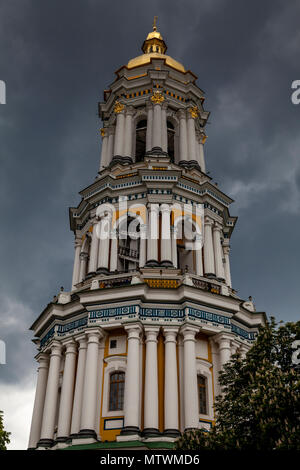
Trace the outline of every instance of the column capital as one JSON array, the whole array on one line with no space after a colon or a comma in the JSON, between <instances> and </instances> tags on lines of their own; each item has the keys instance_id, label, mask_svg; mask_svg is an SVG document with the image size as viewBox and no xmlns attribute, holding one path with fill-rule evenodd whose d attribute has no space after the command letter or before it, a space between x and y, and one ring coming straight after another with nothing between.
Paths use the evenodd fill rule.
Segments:
<instances>
[{"instance_id":1,"label":"column capital","mask_svg":"<svg viewBox=\"0 0 300 470\"><path fill-rule=\"evenodd\" d=\"M177 112L179 119L186 119L187 114L186 113L186 109L179 109Z\"/></svg>"},{"instance_id":2,"label":"column capital","mask_svg":"<svg viewBox=\"0 0 300 470\"><path fill-rule=\"evenodd\" d=\"M217 231L221 232L223 227L222 226L219 222L215 222L213 226L213 230L216 231Z\"/></svg>"},{"instance_id":3,"label":"column capital","mask_svg":"<svg viewBox=\"0 0 300 470\"><path fill-rule=\"evenodd\" d=\"M54 339L50 345L50 356L61 356L62 352L62 343Z\"/></svg>"},{"instance_id":4,"label":"column capital","mask_svg":"<svg viewBox=\"0 0 300 470\"><path fill-rule=\"evenodd\" d=\"M39 353L35 358L36 360L39 364L38 369L43 368L48 368L49 366L49 361L50 355L47 353L42 352L44 353Z\"/></svg>"},{"instance_id":5,"label":"column capital","mask_svg":"<svg viewBox=\"0 0 300 470\"><path fill-rule=\"evenodd\" d=\"M179 328L177 327L172 327L168 326L162 328L164 336L165 336L165 343L169 342L173 342L176 343L177 341L177 337L179 330Z\"/></svg>"},{"instance_id":6,"label":"column capital","mask_svg":"<svg viewBox=\"0 0 300 470\"><path fill-rule=\"evenodd\" d=\"M171 206L165 203L163 203L162 205L161 203L160 210L162 213L167 212L165 213L170 213L171 208L169 207Z\"/></svg>"},{"instance_id":7,"label":"column capital","mask_svg":"<svg viewBox=\"0 0 300 470\"><path fill-rule=\"evenodd\" d=\"M124 325L125 332L126 330L128 335L128 340L132 338L134 338L139 339L142 331L143 330L141 325L138 323L132 323L134 324L130 324Z\"/></svg>"},{"instance_id":8,"label":"column capital","mask_svg":"<svg viewBox=\"0 0 300 470\"><path fill-rule=\"evenodd\" d=\"M124 113L125 109L125 105L119 102L120 101L115 101L114 107L113 109L114 113L118 115L118 114L123 113Z\"/></svg>"},{"instance_id":9,"label":"column capital","mask_svg":"<svg viewBox=\"0 0 300 470\"><path fill-rule=\"evenodd\" d=\"M75 341L73 338L69 338L67 339L62 341L62 345L66 348L65 354L69 354L72 353L76 354L77 352L77 346Z\"/></svg>"},{"instance_id":10,"label":"column capital","mask_svg":"<svg viewBox=\"0 0 300 470\"><path fill-rule=\"evenodd\" d=\"M129 116L133 116L134 112L135 112L135 108L134 107L130 105L131 106L126 106L126 115Z\"/></svg>"},{"instance_id":11,"label":"column capital","mask_svg":"<svg viewBox=\"0 0 300 470\"><path fill-rule=\"evenodd\" d=\"M106 129L108 129L108 135L111 136L109 135L114 135L115 133L115 128L114 127L110 127Z\"/></svg>"},{"instance_id":12,"label":"column capital","mask_svg":"<svg viewBox=\"0 0 300 470\"><path fill-rule=\"evenodd\" d=\"M162 105L162 109L165 110L167 110L168 106L168 102L166 101L164 101Z\"/></svg>"},{"instance_id":13,"label":"column capital","mask_svg":"<svg viewBox=\"0 0 300 470\"><path fill-rule=\"evenodd\" d=\"M80 334L74 338L75 340L79 345L79 349L86 349L87 347L87 337L85 333L82 333Z\"/></svg>"},{"instance_id":14,"label":"column capital","mask_svg":"<svg viewBox=\"0 0 300 470\"><path fill-rule=\"evenodd\" d=\"M98 328L92 328L88 330L87 329L86 333L88 340L87 339L88 344L92 343L96 343L98 344L100 339L104 336L103 335L102 331Z\"/></svg>"},{"instance_id":15,"label":"column capital","mask_svg":"<svg viewBox=\"0 0 300 470\"><path fill-rule=\"evenodd\" d=\"M213 226L214 222L215 221L208 216L206 216L205 215L204 220L205 225L208 225Z\"/></svg>"},{"instance_id":16,"label":"column capital","mask_svg":"<svg viewBox=\"0 0 300 470\"><path fill-rule=\"evenodd\" d=\"M233 336L227 333L220 333L215 336L214 336L216 343L219 345L219 349L230 349L232 340L234 339Z\"/></svg>"},{"instance_id":17,"label":"column capital","mask_svg":"<svg viewBox=\"0 0 300 470\"><path fill-rule=\"evenodd\" d=\"M147 111L152 110L153 110L153 104L150 98L149 99L148 101L147 99L146 106Z\"/></svg>"},{"instance_id":18,"label":"column capital","mask_svg":"<svg viewBox=\"0 0 300 470\"><path fill-rule=\"evenodd\" d=\"M157 337L159 333L160 327L150 326L145 326L144 329L145 334L146 338L146 343L150 342L154 342L157 343Z\"/></svg>"},{"instance_id":19,"label":"column capital","mask_svg":"<svg viewBox=\"0 0 300 470\"><path fill-rule=\"evenodd\" d=\"M195 341L196 332L197 333L198 333L200 329L200 328L193 325L185 324L180 328L180 332L183 336L183 342L187 341L185 340L190 340Z\"/></svg>"}]
</instances>

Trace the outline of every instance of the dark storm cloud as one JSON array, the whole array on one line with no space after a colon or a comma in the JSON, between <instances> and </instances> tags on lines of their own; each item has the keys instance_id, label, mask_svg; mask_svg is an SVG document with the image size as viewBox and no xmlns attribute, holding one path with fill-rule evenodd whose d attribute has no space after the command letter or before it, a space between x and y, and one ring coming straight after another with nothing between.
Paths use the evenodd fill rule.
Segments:
<instances>
[{"instance_id":1,"label":"dark storm cloud","mask_svg":"<svg viewBox=\"0 0 300 470\"><path fill-rule=\"evenodd\" d=\"M0 311L1 337L7 341L9 366L1 366L1 379L18 384L35 369L32 358L34 351L27 328L61 286L70 287L73 257L73 236L68 227L68 206L79 203L78 191L94 180L98 168L100 149L97 103L102 97L102 92L114 79L114 71L133 57L141 54L140 47L151 26L154 14L159 16L159 29L168 43L168 53L198 75L198 84L206 93L206 108L212 112L207 129L206 159L208 169L221 188L236 199L230 213L240 216L232 241L232 266L233 284L244 298L253 294L257 307L287 321L299 318L298 301L300 181L299 149L300 143L299 127L300 107L292 105L290 98L292 81L300 78L298 62L300 43L299 26L300 4L296 1L255 1L241 2L237 0L153 1L52 1L7 0L0 3L0 78L7 83L7 104L0 107L0 206L1 210L0 277Z\"/></svg>"}]
</instances>

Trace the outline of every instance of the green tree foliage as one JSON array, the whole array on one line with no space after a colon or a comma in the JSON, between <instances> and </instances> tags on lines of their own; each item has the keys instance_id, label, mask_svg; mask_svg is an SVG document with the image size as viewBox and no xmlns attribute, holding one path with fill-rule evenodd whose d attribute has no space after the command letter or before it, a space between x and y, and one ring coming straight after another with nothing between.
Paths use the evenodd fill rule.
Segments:
<instances>
[{"instance_id":1,"label":"green tree foliage","mask_svg":"<svg viewBox=\"0 0 300 470\"><path fill-rule=\"evenodd\" d=\"M293 450L300 450L300 367L291 359L295 350L292 343L296 340L300 340L300 322L277 325L272 317L265 327L261 327L258 336L254 345L248 352L245 359L240 359L238 355L234 355L220 374L220 382L222 389L222 394L216 400L215 408L216 418L216 424L210 432L198 430L187 432L180 438L177 444L177 449L188 450L234 450L239 449L243 450L268 451L276 449Z\"/></svg>"},{"instance_id":2,"label":"green tree foliage","mask_svg":"<svg viewBox=\"0 0 300 470\"><path fill-rule=\"evenodd\" d=\"M10 442L10 437L9 439L10 433L4 430L3 419L3 413L4 412L0 411L0 450L6 450L6 444L9 444Z\"/></svg>"}]
</instances>

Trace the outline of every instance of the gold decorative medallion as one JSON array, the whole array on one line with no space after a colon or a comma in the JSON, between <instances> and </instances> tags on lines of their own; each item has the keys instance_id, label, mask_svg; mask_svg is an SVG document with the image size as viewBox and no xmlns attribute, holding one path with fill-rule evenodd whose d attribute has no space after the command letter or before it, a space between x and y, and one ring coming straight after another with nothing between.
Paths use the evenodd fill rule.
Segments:
<instances>
[{"instance_id":1,"label":"gold decorative medallion","mask_svg":"<svg viewBox=\"0 0 300 470\"><path fill-rule=\"evenodd\" d=\"M195 106L188 109L188 110L192 117L192 118L196 119L199 115L199 111L197 106Z\"/></svg>"},{"instance_id":2,"label":"gold decorative medallion","mask_svg":"<svg viewBox=\"0 0 300 470\"><path fill-rule=\"evenodd\" d=\"M119 113L123 110L125 106L121 103L118 101L116 101L115 104L114 108L114 112L118 114Z\"/></svg>"},{"instance_id":3,"label":"gold decorative medallion","mask_svg":"<svg viewBox=\"0 0 300 470\"><path fill-rule=\"evenodd\" d=\"M154 92L151 98L151 101L155 104L161 104L164 100L164 98L162 94L162 93L158 90Z\"/></svg>"},{"instance_id":4,"label":"gold decorative medallion","mask_svg":"<svg viewBox=\"0 0 300 470\"><path fill-rule=\"evenodd\" d=\"M106 132L104 128L101 128L100 131L102 138L106 135Z\"/></svg>"}]
</instances>

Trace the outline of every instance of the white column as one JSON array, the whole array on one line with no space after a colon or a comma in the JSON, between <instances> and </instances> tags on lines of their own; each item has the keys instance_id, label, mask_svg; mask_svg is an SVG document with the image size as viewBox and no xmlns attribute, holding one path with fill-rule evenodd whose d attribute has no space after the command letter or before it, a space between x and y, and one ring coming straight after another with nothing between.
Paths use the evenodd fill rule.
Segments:
<instances>
[{"instance_id":1,"label":"white column","mask_svg":"<svg viewBox=\"0 0 300 470\"><path fill-rule=\"evenodd\" d=\"M100 220L99 235L100 239L99 240L98 263L98 269L106 271L108 270L109 262L109 255L110 237L111 219L111 213L105 216Z\"/></svg>"},{"instance_id":2,"label":"white column","mask_svg":"<svg viewBox=\"0 0 300 470\"><path fill-rule=\"evenodd\" d=\"M188 160L191 161L197 161L196 156L196 142L195 125L195 121L191 114L189 112L188 114L187 124L188 142Z\"/></svg>"},{"instance_id":3,"label":"white column","mask_svg":"<svg viewBox=\"0 0 300 470\"><path fill-rule=\"evenodd\" d=\"M230 360L231 354L231 343L232 337L229 336L225 334L221 333L216 337L216 341L217 341L219 345L220 363L220 368L222 369L225 364L226 363Z\"/></svg>"},{"instance_id":4,"label":"white column","mask_svg":"<svg viewBox=\"0 0 300 470\"><path fill-rule=\"evenodd\" d=\"M126 110L125 125L125 133L124 152L124 156L131 157L132 157L132 118L134 110L133 106L129 106Z\"/></svg>"},{"instance_id":5,"label":"white column","mask_svg":"<svg viewBox=\"0 0 300 470\"><path fill-rule=\"evenodd\" d=\"M232 356L237 353L237 350L239 346L239 344L233 340L232 342L231 340L231 356Z\"/></svg>"},{"instance_id":6,"label":"white column","mask_svg":"<svg viewBox=\"0 0 300 470\"><path fill-rule=\"evenodd\" d=\"M223 250L225 262L224 266L226 283L229 287L232 287L231 279L230 266L230 260L229 258L230 248L228 245L224 245L226 246L223 246Z\"/></svg>"},{"instance_id":7,"label":"white column","mask_svg":"<svg viewBox=\"0 0 300 470\"><path fill-rule=\"evenodd\" d=\"M80 430L82 407L82 400L83 396L84 380L86 360L87 343L86 336L83 334L76 338L76 340L79 344L78 353L77 369L76 376L75 388L73 406L72 415L71 434L74 438L79 432Z\"/></svg>"},{"instance_id":8,"label":"white column","mask_svg":"<svg viewBox=\"0 0 300 470\"><path fill-rule=\"evenodd\" d=\"M146 249L147 229L147 225L145 224L141 224L140 229L141 227L140 234L140 243L139 262L139 266L140 268L144 267L146 260Z\"/></svg>"},{"instance_id":9,"label":"white column","mask_svg":"<svg viewBox=\"0 0 300 470\"><path fill-rule=\"evenodd\" d=\"M204 155L204 144L206 140L206 136L204 132L200 133L199 149L199 162L202 172L206 172L205 158Z\"/></svg>"},{"instance_id":10,"label":"white column","mask_svg":"<svg viewBox=\"0 0 300 470\"><path fill-rule=\"evenodd\" d=\"M110 262L110 270L111 272L115 272L117 270L118 262L118 241L116 232L115 231L112 235L111 243Z\"/></svg>"},{"instance_id":11,"label":"white column","mask_svg":"<svg viewBox=\"0 0 300 470\"><path fill-rule=\"evenodd\" d=\"M37 383L34 404L31 425L28 449L35 449L40 438L44 404L47 383L49 364L49 354L40 353L36 359L39 364L38 369Z\"/></svg>"},{"instance_id":12,"label":"white column","mask_svg":"<svg viewBox=\"0 0 300 470\"><path fill-rule=\"evenodd\" d=\"M80 239L76 239L75 242L75 246L74 265L73 269L72 286L72 290L74 290L76 285L79 281L80 269L80 257L81 245L81 241Z\"/></svg>"},{"instance_id":13,"label":"white column","mask_svg":"<svg viewBox=\"0 0 300 470\"><path fill-rule=\"evenodd\" d=\"M115 128L108 128L108 135L107 154L107 159L108 165L111 163L113 155L114 141Z\"/></svg>"},{"instance_id":14,"label":"white column","mask_svg":"<svg viewBox=\"0 0 300 470\"><path fill-rule=\"evenodd\" d=\"M147 122L146 141L146 151L151 151L153 146L152 143L152 139L153 119L153 107L151 102L147 102Z\"/></svg>"},{"instance_id":15,"label":"white column","mask_svg":"<svg viewBox=\"0 0 300 470\"><path fill-rule=\"evenodd\" d=\"M184 432L185 423L184 408L184 357L183 344L183 340L182 335L178 335L178 350L179 370L179 374L180 406L180 432Z\"/></svg>"},{"instance_id":16,"label":"white column","mask_svg":"<svg viewBox=\"0 0 300 470\"><path fill-rule=\"evenodd\" d=\"M197 378L196 364L195 341L195 336L198 330L198 329L192 326L187 325L182 328L181 333L183 334L184 352L184 368L183 372L184 378L184 403L185 425L185 429L191 429L198 428L199 422L199 412L198 399Z\"/></svg>"},{"instance_id":17,"label":"white column","mask_svg":"<svg viewBox=\"0 0 300 470\"><path fill-rule=\"evenodd\" d=\"M57 441L65 442L68 438L70 434L71 420L73 401L73 396L75 376L75 371L77 351L76 343L73 339L69 339L64 345L66 346L65 357L65 362L64 366L62 387L59 411L58 426L57 437Z\"/></svg>"},{"instance_id":18,"label":"white column","mask_svg":"<svg viewBox=\"0 0 300 470\"><path fill-rule=\"evenodd\" d=\"M88 253L84 252L81 252L80 255L80 267L79 282L81 282L85 279L86 273L87 263L88 257Z\"/></svg>"},{"instance_id":19,"label":"white column","mask_svg":"<svg viewBox=\"0 0 300 470\"><path fill-rule=\"evenodd\" d=\"M203 276L203 270L202 251L202 239L201 235L197 233L195 242L196 244L196 248L197 248L195 252L196 264L196 274L200 276Z\"/></svg>"},{"instance_id":20,"label":"white column","mask_svg":"<svg viewBox=\"0 0 300 470\"><path fill-rule=\"evenodd\" d=\"M223 252L221 242L221 235L222 227L220 224L216 223L215 224L213 228L213 241L214 251L215 265L215 269L216 277L220 280L224 280L225 278L223 263Z\"/></svg>"},{"instance_id":21,"label":"white column","mask_svg":"<svg viewBox=\"0 0 300 470\"><path fill-rule=\"evenodd\" d=\"M220 393L219 377L220 365L219 350L217 342L215 339L215 336L213 336L209 338L209 342L211 347L212 361L213 365L213 369L214 389L214 396L217 397Z\"/></svg>"},{"instance_id":22,"label":"white column","mask_svg":"<svg viewBox=\"0 0 300 470\"><path fill-rule=\"evenodd\" d=\"M114 143L114 156L123 156L124 154L124 141L125 125L125 121L124 108L123 110L117 113L116 126L115 136Z\"/></svg>"},{"instance_id":23,"label":"white column","mask_svg":"<svg viewBox=\"0 0 300 470\"><path fill-rule=\"evenodd\" d=\"M213 222L209 217L205 217L204 226L204 266L205 274L206 274L210 275L215 274L214 257L213 245L212 234L212 228Z\"/></svg>"},{"instance_id":24,"label":"white column","mask_svg":"<svg viewBox=\"0 0 300 470\"><path fill-rule=\"evenodd\" d=\"M101 131L102 140L101 155L99 171L101 171L101 170L109 165L110 161L108 154L108 134L107 129L102 128Z\"/></svg>"},{"instance_id":25,"label":"white column","mask_svg":"<svg viewBox=\"0 0 300 470\"><path fill-rule=\"evenodd\" d=\"M91 244L89 261L88 272L90 274L96 272L97 268L98 253L99 241L99 240L96 227L99 222L97 219L94 219L92 227L93 227Z\"/></svg>"},{"instance_id":26,"label":"white column","mask_svg":"<svg viewBox=\"0 0 300 470\"><path fill-rule=\"evenodd\" d=\"M170 224L170 206L167 204L162 204L160 209L162 214L161 233L161 263L167 266L172 266L172 252Z\"/></svg>"},{"instance_id":27,"label":"white column","mask_svg":"<svg viewBox=\"0 0 300 470\"><path fill-rule=\"evenodd\" d=\"M153 147L157 148L162 149L162 107L160 103L155 103L154 106L153 126L152 143Z\"/></svg>"},{"instance_id":28,"label":"white column","mask_svg":"<svg viewBox=\"0 0 300 470\"><path fill-rule=\"evenodd\" d=\"M181 161L187 161L188 157L187 133L186 112L184 109L180 110L178 114L179 116L179 154L180 152L179 159Z\"/></svg>"},{"instance_id":29,"label":"white column","mask_svg":"<svg viewBox=\"0 0 300 470\"><path fill-rule=\"evenodd\" d=\"M248 353L248 348L244 345L242 345L239 349L238 351L242 359L245 359L246 357L247 351Z\"/></svg>"},{"instance_id":30,"label":"white column","mask_svg":"<svg viewBox=\"0 0 300 470\"><path fill-rule=\"evenodd\" d=\"M131 325L125 325L125 329L128 333L128 339L127 364L125 378L124 403L124 430L120 433L125 435L130 434L135 434L139 432L139 410L140 402L139 398L140 384L140 378L139 374L140 368L139 366L140 360L139 352L140 336L141 327L137 324L133 324Z\"/></svg>"},{"instance_id":31,"label":"white column","mask_svg":"<svg viewBox=\"0 0 300 470\"><path fill-rule=\"evenodd\" d=\"M158 244L159 214L159 204L150 204L149 210L148 223L148 230L147 253L147 262L154 262L155 265L158 261Z\"/></svg>"},{"instance_id":32,"label":"white column","mask_svg":"<svg viewBox=\"0 0 300 470\"><path fill-rule=\"evenodd\" d=\"M144 407L144 435L149 436L153 434L158 434L158 373L157 350L157 336L159 332L159 327L146 327L145 329L146 341L145 339L146 347L145 378Z\"/></svg>"},{"instance_id":33,"label":"white column","mask_svg":"<svg viewBox=\"0 0 300 470\"><path fill-rule=\"evenodd\" d=\"M40 441L38 445L42 447L47 447L53 443L55 420L56 416L58 393L59 377L61 361L61 353L62 345L57 341L53 341L51 346L50 363L48 377L42 423L41 433L41 437Z\"/></svg>"},{"instance_id":34,"label":"white column","mask_svg":"<svg viewBox=\"0 0 300 470\"><path fill-rule=\"evenodd\" d=\"M162 105L161 117L162 121L161 122L162 142L162 150L165 152L169 151L168 150L168 144L167 125L167 104L165 101Z\"/></svg>"},{"instance_id":35,"label":"white column","mask_svg":"<svg viewBox=\"0 0 300 470\"><path fill-rule=\"evenodd\" d=\"M103 367L103 363L105 344L106 337L104 336L101 340L99 345L98 362L98 375L97 396L97 403L96 420L96 424L95 431L97 435L99 440L101 440L100 437L100 419L101 409L102 393L102 389Z\"/></svg>"},{"instance_id":36,"label":"white column","mask_svg":"<svg viewBox=\"0 0 300 470\"><path fill-rule=\"evenodd\" d=\"M102 337L102 333L97 329L92 329L87 331L88 341L86 361L83 396L80 432L78 435L94 439L97 437L95 431L96 418L97 400L98 356L99 339Z\"/></svg>"},{"instance_id":37,"label":"white column","mask_svg":"<svg viewBox=\"0 0 300 470\"><path fill-rule=\"evenodd\" d=\"M172 238L171 242L172 248L172 263L174 267L174 268L178 268L177 249L177 227L173 226L171 228L171 234Z\"/></svg>"},{"instance_id":38,"label":"white column","mask_svg":"<svg viewBox=\"0 0 300 470\"><path fill-rule=\"evenodd\" d=\"M171 437L176 437L179 433L179 422L178 418L179 414L178 388L177 365L176 341L178 330L177 328L168 327L164 327L163 330L165 338L165 377L164 412L164 434L168 435Z\"/></svg>"}]
</instances>

